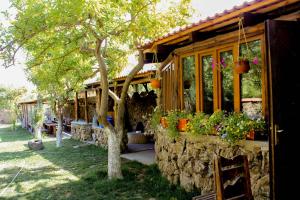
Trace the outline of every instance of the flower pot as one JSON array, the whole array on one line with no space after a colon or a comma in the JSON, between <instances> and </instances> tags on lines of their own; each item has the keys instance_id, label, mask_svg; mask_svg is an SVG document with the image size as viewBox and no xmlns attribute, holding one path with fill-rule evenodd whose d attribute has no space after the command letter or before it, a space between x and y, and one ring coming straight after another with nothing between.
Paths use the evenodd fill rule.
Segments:
<instances>
[{"instance_id":1,"label":"flower pot","mask_svg":"<svg viewBox=\"0 0 300 200\"><path fill-rule=\"evenodd\" d=\"M161 117L160 120L160 122L163 128L167 128L168 126L168 125L166 117Z\"/></svg>"},{"instance_id":2,"label":"flower pot","mask_svg":"<svg viewBox=\"0 0 300 200\"><path fill-rule=\"evenodd\" d=\"M251 130L247 133L246 138L246 139L250 140L254 140L255 138L255 131L253 130Z\"/></svg>"},{"instance_id":3,"label":"flower pot","mask_svg":"<svg viewBox=\"0 0 300 200\"><path fill-rule=\"evenodd\" d=\"M150 81L151 87L156 89L160 88L160 80L158 79L153 79Z\"/></svg>"},{"instance_id":4,"label":"flower pot","mask_svg":"<svg viewBox=\"0 0 300 200\"><path fill-rule=\"evenodd\" d=\"M244 60L240 60L236 62L235 63L235 71L237 74L241 74L246 73L250 70L250 66L249 61L248 59L242 59Z\"/></svg>"},{"instance_id":5,"label":"flower pot","mask_svg":"<svg viewBox=\"0 0 300 200\"><path fill-rule=\"evenodd\" d=\"M178 120L178 124L177 127L178 131L183 132L185 132L187 128L187 124L189 120L185 118L180 119Z\"/></svg>"}]
</instances>

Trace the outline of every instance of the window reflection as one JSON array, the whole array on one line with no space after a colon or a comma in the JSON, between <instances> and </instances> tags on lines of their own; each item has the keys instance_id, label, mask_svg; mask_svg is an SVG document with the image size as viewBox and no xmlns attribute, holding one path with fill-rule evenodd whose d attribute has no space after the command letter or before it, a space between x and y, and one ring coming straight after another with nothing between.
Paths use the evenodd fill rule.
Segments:
<instances>
[{"instance_id":1,"label":"window reflection","mask_svg":"<svg viewBox=\"0 0 300 200\"><path fill-rule=\"evenodd\" d=\"M208 114L212 114L213 112L213 72L212 67L213 57L210 55L206 56L203 56L202 59L202 71L203 97L203 112Z\"/></svg>"},{"instance_id":2,"label":"window reflection","mask_svg":"<svg viewBox=\"0 0 300 200\"><path fill-rule=\"evenodd\" d=\"M220 53L220 61L219 66L218 66L222 73L222 109L231 112L234 110L233 93L233 73L232 69L233 65L233 55L232 50L228 50L230 51L225 51Z\"/></svg>"},{"instance_id":3,"label":"window reflection","mask_svg":"<svg viewBox=\"0 0 300 200\"><path fill-rule=\"evenodd\" d=\"M242 111L251 117L257 118L262 116L262 90L261 67L262 69L261 60L261 44L260 40L249 42L248 45L250 52L247 52L246 44L242 44L240 47L240 56L248 57L250 62L250 68L249 72L241 75L241 99Z\"/></svg>"},{"instance_id":4,"label":"window reflection","mask_svg":"<svg viewBox=\"0 0 300 200\"><path fill-rule=\"evenodd\" d=\"M186 111L191 112L195 112L196 110L196 98L195 79L195 56L187 56L189 57L185 57L182 59L183 67L183 77L184 103L184 107Z\"/></svg>"}]
</instances>

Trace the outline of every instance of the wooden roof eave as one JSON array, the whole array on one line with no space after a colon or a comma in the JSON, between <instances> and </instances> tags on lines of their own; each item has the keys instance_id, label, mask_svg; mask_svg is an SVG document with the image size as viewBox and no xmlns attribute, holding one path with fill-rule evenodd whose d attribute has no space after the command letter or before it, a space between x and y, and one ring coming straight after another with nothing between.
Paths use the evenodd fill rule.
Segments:
<instances>
[{"instance_id":1,"label":"wooden roof eave","mask_svg":"<svg viewBox=\"0 0 300 200\"><path fill-rule=\"evenodd\" d=\"M268 1L264 1L258 2L254 4L240 9L232 12L228 14L225 14L220 17L210 20L207 21L196 26L190 28L183 31L181 31L170 36L153 42L152 44L146 45L145 50L144 48L144 53L157 52L157 46L161 44L170 43L175 43L171 41L175 41L179 39L178 38L182 37L186 37L191 33L197 31L211 31L227 25L231 23L237 23L239 19L240 16L244 13L248 12L265 13L276 9L299 1L300 0L270 0Z\"/></svg>"}]
</instances>

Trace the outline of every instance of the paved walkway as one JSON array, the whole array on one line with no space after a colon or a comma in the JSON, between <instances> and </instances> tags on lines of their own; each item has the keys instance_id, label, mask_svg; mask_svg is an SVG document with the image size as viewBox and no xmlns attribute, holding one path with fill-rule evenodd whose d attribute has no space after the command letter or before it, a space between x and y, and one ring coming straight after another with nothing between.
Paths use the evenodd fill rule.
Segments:
<instances>
[{"instance_id":1,"label":"paved walkway","mask_svg":"<svg viewBox=\"0 0 300 200\"><path fill-rule=\"evenodd\" d=\"M122 154L121 157L126 159L131 160L137 161L146 165L150 165L155 163L155 153L154 149L152 149L150 150L140 151L138 152Z\"/></svg>"}]
</instances>

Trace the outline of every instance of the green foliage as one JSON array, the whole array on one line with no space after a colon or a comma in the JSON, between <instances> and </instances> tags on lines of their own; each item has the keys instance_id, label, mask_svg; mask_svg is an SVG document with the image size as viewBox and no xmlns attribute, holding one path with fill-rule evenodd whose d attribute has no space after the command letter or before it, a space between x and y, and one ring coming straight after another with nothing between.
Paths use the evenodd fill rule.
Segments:
<instances>
[{"instance_id":1,"label":"green foliage","mask_svg":"<svg viewBox=\"0 0 300 200\"><path fill-rule=\"evenodd\" d=\"M211 131L209 132L213 131L217 133L219 133L221 128L222 128L222 122L223 122L225 118L225 114L224 111L220 110L215 111L210 117L209 115L209 117L207 125L207 129Z\"/></svg>"},{"instance_id":2,"label":"green foliage","mask_svg":"<svg viewBox=\"0 0 300 200\"><path fill-rule=\"evenodd\" d=\"M247 132L248 134L251 130L258 131L265 131L266 127L266 123L264 119L257 119L253 120L243 113L230 113L224 120L222 123L221 131L222 133L221 137L230 143L234 143L238 141L246 138Z\"/></svg>"},{"instance_id":3,"label":"green foliage","mask_svg":"<svg viewBox=\"0 0 300 200\"><path fill-rule=\"evenodd\" d=\"M170 138L174 138L175 139L179 137L179 132L177 127L179 118L180 119L191 119L192 117L192 115L184 111L175 110L171 111L168 111L166 117L168 126L167 128L167 132Z\"/></svg>"},{"instance_id":4,"label":"green foliage","mask_svg":"<svg viewBox=\"0 0 300 200\"><path fill-rule=\"evenodd\" d=\"M170 138L174 138L175 139L179 137L179 132L177 128L178 120L179 119L178 116L178 111L168 111L166 118L167 120L168 125L167 130L168 135Z\"/></svg>"},{"instance_id":5,"label":"green foliage","mask_svg":"<svg viewBox=\"0 0 300 200\"><path fill-rule=\"evenodd\" d=\"M208 134L212 131L209 129L208 128L208 119L209 119L208 115L207 115L203 113L196 113L195 116L192 117L188 124L188 128L187 129L191 134L196 135L203 135Z\"/></svg>"},{"instance_id":6,"label":"green foliage","mask_svg":"<svg viewBox=\"0 0 300 200\"><path fill-rule=\"evenodd\" d=\"M39 126L41 126L44 120L44 111L42 107L43 106L36 105L31 111L30 116L33 127L36 128Z\"/></svg>"},{"instance_id":7,"label":"green foliage","mask_svg":"<svg viewBox=\"0 0 300 200\"><path fill-rule=\"evenodd\" d=\"M229 142L230 143L234 143L238 141L239 140L245 139L247 132L250 131L250 127L249 120L243 113L230 113L225 119L223 122L223 126L221 131L222 135L222 138Z\"/></svg>"},{"instance_id":8,"label":"green foliage","mask_svg":"<svg viewBox=\"0 0 300 200\"><path fill-rule=\"evenodd\" d=\"M160 108L158 107L156 107L153 112L151 116L150 123L150 128L155 129L156 129L159 124L160 124L160 120L162 116L162 112Z\"/></svg>"},{"instance_id":9,"label":"green foliage","mask_svg":"<svg viewBox=\"0 0 300 200\"><path fill-rule=\"evenodd\" d=\"M15 88L10 88L2 86L0 86L0 110L5 109L11 112L11 118L13 126L13 130L15 130L17 118L19 117L21 112L18 106L18 104L23 95L26 93L26 89L24 88L19 88L13 89Z\"/></svg>"}]
</instances>

